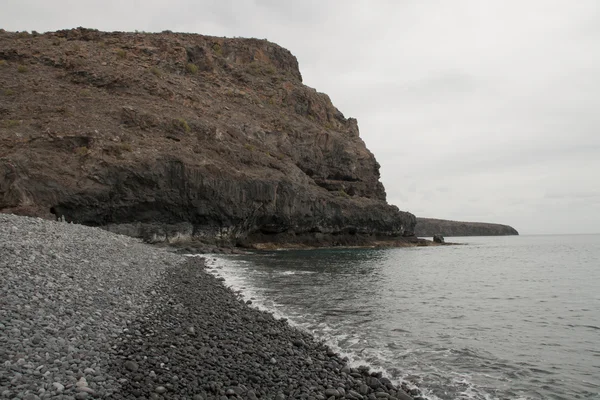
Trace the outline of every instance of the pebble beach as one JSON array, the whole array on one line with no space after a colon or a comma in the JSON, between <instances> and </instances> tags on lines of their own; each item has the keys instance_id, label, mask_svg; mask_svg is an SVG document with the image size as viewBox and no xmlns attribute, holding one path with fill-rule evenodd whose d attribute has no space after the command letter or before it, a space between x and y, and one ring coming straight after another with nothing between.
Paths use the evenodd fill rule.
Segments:
<instances>
[{"instance_id":1,"label":"pebble beach","mask_svg":"<svg viewBox=\"0 0 600 400\"><path fill-rule=\"evenodd\" d=\"M0 398L29 400L53 398L82 400L96 398L133 399L320 399L419 399L418 392L393 383L381 374L366 367L353 367L323 343L268 313L254 308L225 286L222 281L206 271L204 259L184 257L163 248L147 245L136 239L84 226L4 214L0 214Z\"/></svg>"}]
</instances>

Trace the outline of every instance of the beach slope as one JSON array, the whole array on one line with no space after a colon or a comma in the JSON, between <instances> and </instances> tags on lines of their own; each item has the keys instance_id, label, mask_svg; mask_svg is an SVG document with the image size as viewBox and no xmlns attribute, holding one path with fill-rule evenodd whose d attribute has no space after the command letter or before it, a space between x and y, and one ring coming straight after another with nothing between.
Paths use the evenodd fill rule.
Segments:
<instances>
[{"instance_id":1,"label":"beach slope","mask_svg":"<svg viewBox=\"0 0 600 400\"><path fill-rule=\"evenodd\" d=\"M0 359L0 397L32 400L60 396L66 399L106 398L281 399L293 398L324 399L411 398L403 388L395 386L378 372L370 373L367 368L352 368L323 343L270 314L253 308L224 286L221 280L206 272L203 259L180 256L129 237L78 225L0 214Z\"/></svg>"}]
</instances>

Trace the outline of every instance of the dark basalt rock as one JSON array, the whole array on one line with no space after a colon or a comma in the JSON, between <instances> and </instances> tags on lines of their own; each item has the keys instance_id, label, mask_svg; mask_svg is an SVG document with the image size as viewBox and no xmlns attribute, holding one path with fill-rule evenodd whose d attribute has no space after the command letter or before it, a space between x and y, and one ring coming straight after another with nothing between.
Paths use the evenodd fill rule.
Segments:
<instances>
[{"instance_id":1,"label":"dark basalt rock","mask_svg":"<svg viewBox=\"0 0 600 400\"><path fill-rule=\"evenodd\" d=\"M444 237L442 235L438 234L434 235L433 236L433 240L435 243L439 243L441 244L445 242Z\"/></svg>"},{"instance_id":2,"label":"dark basalt rock","mask_svg":"<svg viewBox=\"0 0 600 400\"><path fill-rule=\"evenodd\" d=\"M6 88L17 92L7 104L1 104L4 120L15 121L2 127L0 142L0 210L103 227L154 242L176 242L195 241L220 245L259 246L266 243L320 246L327 245L358 245L380 240L413 236L416 217L387 204L385 191L379 179L379 164L360 138L356 119L346 117L334 107L328 96L303 85L296 58L288 51L266 40L218 38L198 35L169 33L155 34L107 33L81 28L23 38L11 32L0 32L0 59L6 60L6 68L0 68L0 80ZM26 64L28 73L14 73L16 65Z\"/></svg>"}]
</instances>

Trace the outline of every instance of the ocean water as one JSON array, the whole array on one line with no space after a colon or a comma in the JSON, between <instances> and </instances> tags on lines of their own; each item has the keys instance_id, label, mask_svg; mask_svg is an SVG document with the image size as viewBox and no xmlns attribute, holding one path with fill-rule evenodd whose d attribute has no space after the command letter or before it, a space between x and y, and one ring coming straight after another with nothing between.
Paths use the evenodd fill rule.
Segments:
<instances>
[{"instance_id":1,"label":"ocean water","mask_svg":"<svg viewBox=\"0 0 600 400\"><path fill-rule=\"evenodd\" d=\"M225 278L227 284L259 307L267 309L325 340L357 365L365 364L384 371L392 379L417 385L429 399L600 399L600 235L580 235L558 236L536 236L449 238L467 245L389 249L345 249L267 252L244 256L210 257L213 272Z\"/></svg>"}]
</instances>

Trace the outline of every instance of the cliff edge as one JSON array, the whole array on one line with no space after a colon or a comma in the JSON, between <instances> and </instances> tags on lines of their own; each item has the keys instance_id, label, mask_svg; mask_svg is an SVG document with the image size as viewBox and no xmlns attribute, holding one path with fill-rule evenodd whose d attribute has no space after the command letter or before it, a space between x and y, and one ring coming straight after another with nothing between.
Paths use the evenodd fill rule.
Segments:
<instances>
[{"instance_id":1,"label":"cliff edge","mask_svg":"<svg viewBox=\"0 0 600 400\"><path fill-rule=\"evenodd\" d=\"M225 38L167 32L157 34L105 32L81 28L41 34L0 32L0 211L59 219L100 227L157 242L202 241L261 247L265 243L316 245L358 245L381 239L412 240L416 217L386 203L386 193L379 179L379 165L360 137L356 119L346 117L334 107L328 96L304 85L296 58L287 50L265 40Z\"/></svg>"},{"instance_id":2,"label":"cliff edge","mask_svg":"<svg viewBox=\"0 0 600 400\"><path fill-rule=\"evenodd\" d=\"M429 237L438 234L445 236L491 236L514 235L519 235L518 231L511 226L491 223L471 222L444 220L418 217L415 229L415 235L422 237Z\"/></svg>"}]
</instances>

